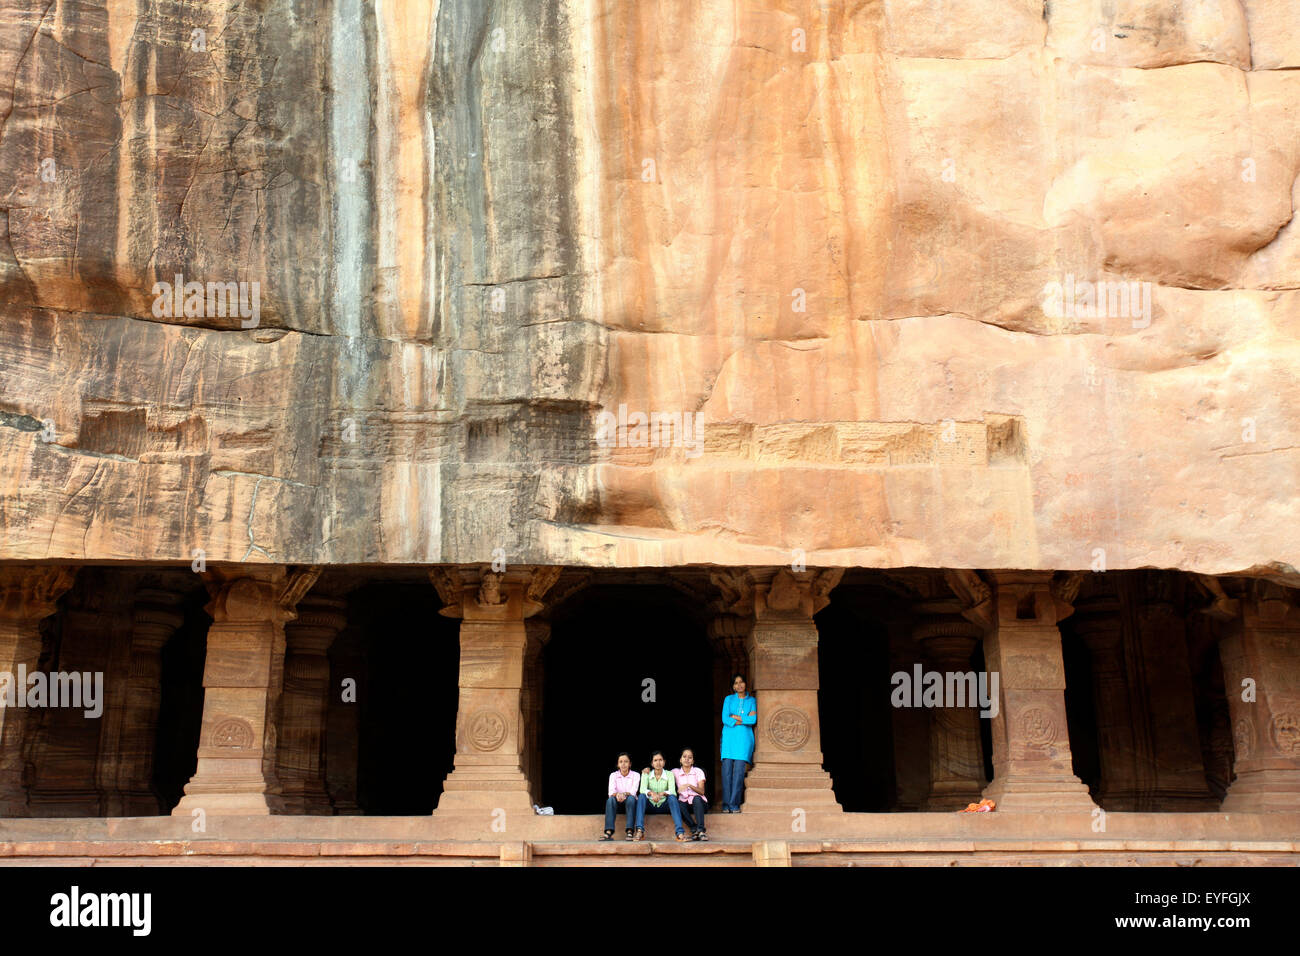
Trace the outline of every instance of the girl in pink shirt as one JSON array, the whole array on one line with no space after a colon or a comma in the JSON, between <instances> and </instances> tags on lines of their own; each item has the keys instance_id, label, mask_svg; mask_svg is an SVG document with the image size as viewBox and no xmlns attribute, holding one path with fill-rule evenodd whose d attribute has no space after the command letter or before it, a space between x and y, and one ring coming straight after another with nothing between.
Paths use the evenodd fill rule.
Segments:
<instances>
[{"instance_id":1,"label":"girl in pink shirt","mask_svg":"<svg viewBox=\"0 0 1300 956\"><path fill-rule=\"evenodd\" d=\"M692 831L692 839L698 841L708 841L705 826L705 815L707 808L707 799L704 795L704 771L694 765L694 754L692 749L687 748L682 751L680 759L681 768L673 770L676 782L683 820Z\"/></svg>"},{"instance_id":2,"label":"girl in pink shirt","mask_svg":"<svg viewBox=\"0 0 1300 956\"><path fill-rule=\"evenodd\" d=\"M600 840L607 841L612 839L618 810L621 806L625 812L626 836L627 841L633 840L633 827L639 792L640 774L630 769L631 765L630 756L624 751L618 755L617 764L618 769L611 773L608 782L604 834Z\"/></svg>"}]
</instances>

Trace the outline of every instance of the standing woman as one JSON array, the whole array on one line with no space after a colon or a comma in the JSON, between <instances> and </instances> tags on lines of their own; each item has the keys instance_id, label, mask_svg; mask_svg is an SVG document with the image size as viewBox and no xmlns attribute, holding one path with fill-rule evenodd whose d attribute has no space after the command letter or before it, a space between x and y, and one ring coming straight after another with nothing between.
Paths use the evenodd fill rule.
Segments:
<instances>
[{"instance_id":1,"label":"standing woman","mask_svg":"<svg viewBox=\"0 0 1300 956\"><path fill-rule=\"evenodd\" d=\"M722 776L722 813L739 813L744 791L744 778L752 758L755 742L753 728L757 720L755 700L746 691L744 676L736 673L733 677L733 693L724 698L721 715L723 728L721 740Z\"/></svg>"}]
</instances>

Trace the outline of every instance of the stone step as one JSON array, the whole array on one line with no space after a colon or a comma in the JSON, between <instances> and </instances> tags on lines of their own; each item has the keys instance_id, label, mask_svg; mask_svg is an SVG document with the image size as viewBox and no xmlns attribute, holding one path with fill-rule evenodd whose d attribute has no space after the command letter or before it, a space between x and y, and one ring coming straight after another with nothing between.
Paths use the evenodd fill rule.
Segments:
<instances>
[{"instance_id":1,"label":"stone step","mask_svg":"<svg viewBox=\"0 0 1300 956\"><path fill-rule=\"evenodd\" d=\"M1300 862L1300 842L1133 841L1107 840L1078 843L1067 841L780 841L689 843L655 840L640 842L547 841L523 842L453 841L418 843L371 841L83 841L53 840L47 841L0 843L0 866L47 865L399 865L677 865L681 866L998 865L1293 866Z\"/></svg>"},{"instance_id":2,"label":"stone step","mask_svg":"<svg viewBox=\"0 0 1300 956\"><path fill-rule=\"evenodd\" d=\"M944 841L968 844L990 842L1099 844L1147 843L1161 848L1176 843L1227 845L1242 843L1290 845L1300 833L1300 813L1109 813L1104 819L1105 831L1093 830L1097 821L1089 813L859 813L807 814L805 832L794 831L790 813L746 813L716 814L706 818L711 841L750 843L762 840L801 842L832 841L915 846ZM171 843L204 841L423 844L472 840L495 844L505 842L596 843L603 830L603 814L540 816L512 812L495 818L489 814L385 817L341 816L209 816L203 821L192 817L66 818L0 818L0 843L143 841ZM658 843L674 843L671 819L658 815L646 819L648 839ZM623 818L618 818L615 843L622 844Z\"/></svg>"}]
</instances>

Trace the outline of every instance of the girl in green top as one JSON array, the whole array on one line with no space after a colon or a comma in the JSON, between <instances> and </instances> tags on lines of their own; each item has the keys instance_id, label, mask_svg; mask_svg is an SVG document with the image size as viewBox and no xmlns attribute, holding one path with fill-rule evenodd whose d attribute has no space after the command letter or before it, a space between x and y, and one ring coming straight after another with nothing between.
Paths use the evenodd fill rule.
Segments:
<instances>
[{"instance_id":1,"label":"girl in green top","mask_svg":"<svg viewBox=\"0 0 1300 956\"><path fill-rule=\"evenodd\" d=\"M644 840L644 818L647 813L669 813L672 817L676 833L676 840L682 842L686 840L680 812L674 775L664 770L665 760L662 751L654 751L652 757L652 771L641 776L638 803L635 841Z\"/></svg>"}]
</instances>

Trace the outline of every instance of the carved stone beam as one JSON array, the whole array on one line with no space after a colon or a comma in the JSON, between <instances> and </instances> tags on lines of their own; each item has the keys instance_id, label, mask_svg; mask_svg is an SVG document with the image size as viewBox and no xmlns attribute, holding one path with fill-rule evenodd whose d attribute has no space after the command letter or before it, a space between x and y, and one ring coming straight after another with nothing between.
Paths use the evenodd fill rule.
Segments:
<instances>
[{"instance_id":1,"label":"carved stone beam","mask_svg":"<svg viewBox=\"0 0 1300 956\"><path fill-rule=\"evenodd\" d=\"M1072 571L1060 572L1053 577L1050 587L1050 591L1056 605L1058 622L1070 616L1074 611L1074 603L1078 596L1082 584L1090 572L1076 570Z\"/></svg>"},{"instance_id":2,"label":"carved stone beam","mask_svg":"<svg viewBox=\"0 0 1300 956\"><path fill-rule=\"evenodd\" d=\"M946 569L944 572L945 580L962 605L961 615L978 626L986 633L992 630L996 623L995 609L990 588L976 571L967 569Z\"/></svg>"},{"instance_id":3,"label":"carved stone beam","mask_svg":"<svg viewBox=\"0 0 1300 956\"><path fill-rule=\"evenodd\" d=\"M283 588L277 597L277 602L287 613L286 621L297 617L296 607L301 600L311 589L319 578L322 570L320 566L300 566L289 569Z\"/></svg>"},{"instance_id":4,"label":"carved stone beam","mask_svg":"<svg viewBox=\"0 0 1300 956\"><path fill-rule=\"evenodd\" d=\"M1220 579L1209 575L1195 574L1193 578L1194 583L1211 601L1210 605L1199 610L1217 621L1232 621L1241 615L1241 603L1239 599L1229 595Z\"/></svg>"},{"instance_id":5,"label":"carved stone beam","mask_svg":"<svg viewBox=\"0 0 1300 956\"><path fill-rule=\"evenodd\" d=\"M752 583L748 578L744 569L723 568L710 571L709 580L719 594L712 603L712 609L718 612L736 614L743 616L753 616L753 590Z\"/></svg>"}]
</instances>

